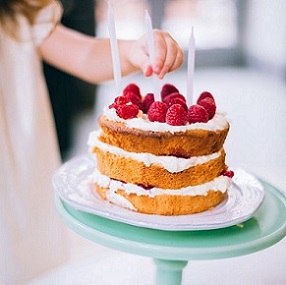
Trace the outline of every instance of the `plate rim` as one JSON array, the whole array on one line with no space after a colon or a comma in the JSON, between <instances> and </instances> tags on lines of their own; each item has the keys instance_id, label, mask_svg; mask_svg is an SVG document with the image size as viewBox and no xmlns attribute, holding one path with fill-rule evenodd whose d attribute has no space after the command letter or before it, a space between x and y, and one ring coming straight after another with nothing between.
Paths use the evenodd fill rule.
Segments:
<instances>
[{"instance_id":1,"label":"plate rim","mask_svg":"<svg viewBox=\"0 0 286 285\"><path fill-rule=\"evenodd\" d=\"M60 198L73 207L78 210L112 220L134 226L142 227L159 230L172 231L188 231L211 230L224 228L236 225L244 222L251 218L259 208L263 202L265 197L265 191L264 187L257 177L240 168L235 169L235 172L239 171L242 172L250 177L260 186L260 195L255 207L251 212L246 214L224 223L218 222L217 223L213 222L206 225L192 224L178 224L174 227L173 223L170 224L166 221L163 223L144 221L144 217L158 218L162 220L172 220L185 218L189 217L193 218L202 214L210 216L217 207L211 210L201 213L178 216L165 216L144 214L126 209L119 206L103 200L90 193L94 199L98 200L104 206L109 205L104 211L98 208L94 208L88 205L83 205L79 202L76 202L64 195L60 190L63 186L59 184L58 178L60 177L62 181L66 178L63 174L67 174L66 168L74 164L80 167L84 162L91 164L92 167L95 167L95 158L90 155L83 156L78 156L67 161L56 170L53 177L53 184L56 191ZM132 212L132 216L138 216L138 219L126 219L122 214L118 216L118 211L128 213ZM239 187L233 182L231 187ZM110 211L109 207L113 207L113 211Z\"/></svg>"}]
</instances>

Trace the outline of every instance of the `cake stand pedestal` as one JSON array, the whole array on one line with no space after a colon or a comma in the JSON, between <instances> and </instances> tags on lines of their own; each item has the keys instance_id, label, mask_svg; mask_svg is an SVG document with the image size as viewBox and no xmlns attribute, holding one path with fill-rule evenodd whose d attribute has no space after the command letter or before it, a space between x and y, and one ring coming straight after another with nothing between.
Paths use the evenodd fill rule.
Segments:
<instances>
[{"instance_id":1,"label":"cake stand pedestal","mask_svg":"<svg viewBox=\"0 0 286 285\"><path fill-rule=\"evenodd\" d=\"M165 231L138 227L115 221L92 214L78 210L62 200L56 193L55 197L56 207L60 215L67 225L73 230L84 237L104 246L129 253L152 257L157 267L157 275L156 285L180 285L182 280L182 273L189 260L204 260L234 257L252 253L264 249L273 245L282 239L286 236L286 200L284 195L275 188L266 182L262 182L265 189L265 198L262 204L253 217L242 224L230 227L212 230L186 231Z\"/></svg>"}]
</instances>

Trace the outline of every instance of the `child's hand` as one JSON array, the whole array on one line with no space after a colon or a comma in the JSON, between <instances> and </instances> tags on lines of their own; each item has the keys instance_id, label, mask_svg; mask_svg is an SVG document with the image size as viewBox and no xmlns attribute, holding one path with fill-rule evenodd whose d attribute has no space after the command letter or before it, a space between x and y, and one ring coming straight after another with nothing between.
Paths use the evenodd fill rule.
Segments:
<instances>
[{"instance_id":1,"label":"child's hand","mask_svg":"<svg viewBox=\"0 0 286 285\"><path fill-rule=\"evenodd\" d=\"M145 76L151 76L154 72L161 80L165 75L165 74L176 69L180 67L183 62L183 52L177 42L172 38L170 34L164 31L160 30L153 30L154 36L154 44L155 58L153 66L150 63L150 58L148 54L147 40L145 36L141 37L138 41L135 41L130 50L130 60L133 65L140 68Z\"/></svg>"}]
</instances>

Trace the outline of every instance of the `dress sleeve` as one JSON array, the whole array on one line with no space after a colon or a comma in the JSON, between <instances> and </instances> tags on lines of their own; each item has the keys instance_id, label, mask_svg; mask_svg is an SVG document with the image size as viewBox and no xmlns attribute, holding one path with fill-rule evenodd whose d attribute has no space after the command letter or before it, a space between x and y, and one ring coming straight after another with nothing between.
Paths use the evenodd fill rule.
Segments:
<instances>
[{"instance_id":1,"label":"dress sleeve","mask_svg":"<svg viewBox=\"0 0 286 285\"><path fill-rule=\"evenodd\" d=\"M61 4L57 1L52 1L52 3L40 11L32 28L32 35L34 44L38 46L42 43L45 38L49 36L49 35L60 21L62 14L63 10Z\"/></svg>"}]
</instances>

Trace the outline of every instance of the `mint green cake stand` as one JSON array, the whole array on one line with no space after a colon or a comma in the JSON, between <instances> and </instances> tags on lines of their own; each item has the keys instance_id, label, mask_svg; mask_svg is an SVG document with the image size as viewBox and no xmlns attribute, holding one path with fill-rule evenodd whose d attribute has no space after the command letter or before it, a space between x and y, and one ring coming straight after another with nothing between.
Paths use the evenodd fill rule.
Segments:
<instances>
[{"instance_id":1,"label":"mint green cake stand","mask_svg":"<svg viewBox=\"0 0 286 285\"><path fill-rule=\"evenodd\" d=\"M67 225L78 234L99 244L118 250L134 254L152 257L157 267L156 285L181 285L182 273L189 260L203 260L227 258L249 254L264 249L273 245L282 239L286 236L286 205L285 196L275 188L268 183L262 182L265 188L265 198L262 204L253 217L242 224L225 228L213 230L187 231L166 231L143 228L134 226L111 220L92 214L75 209L65 202L63 202L56 193L55 199L58 212Z\"/></svg>"}]
</instances>

